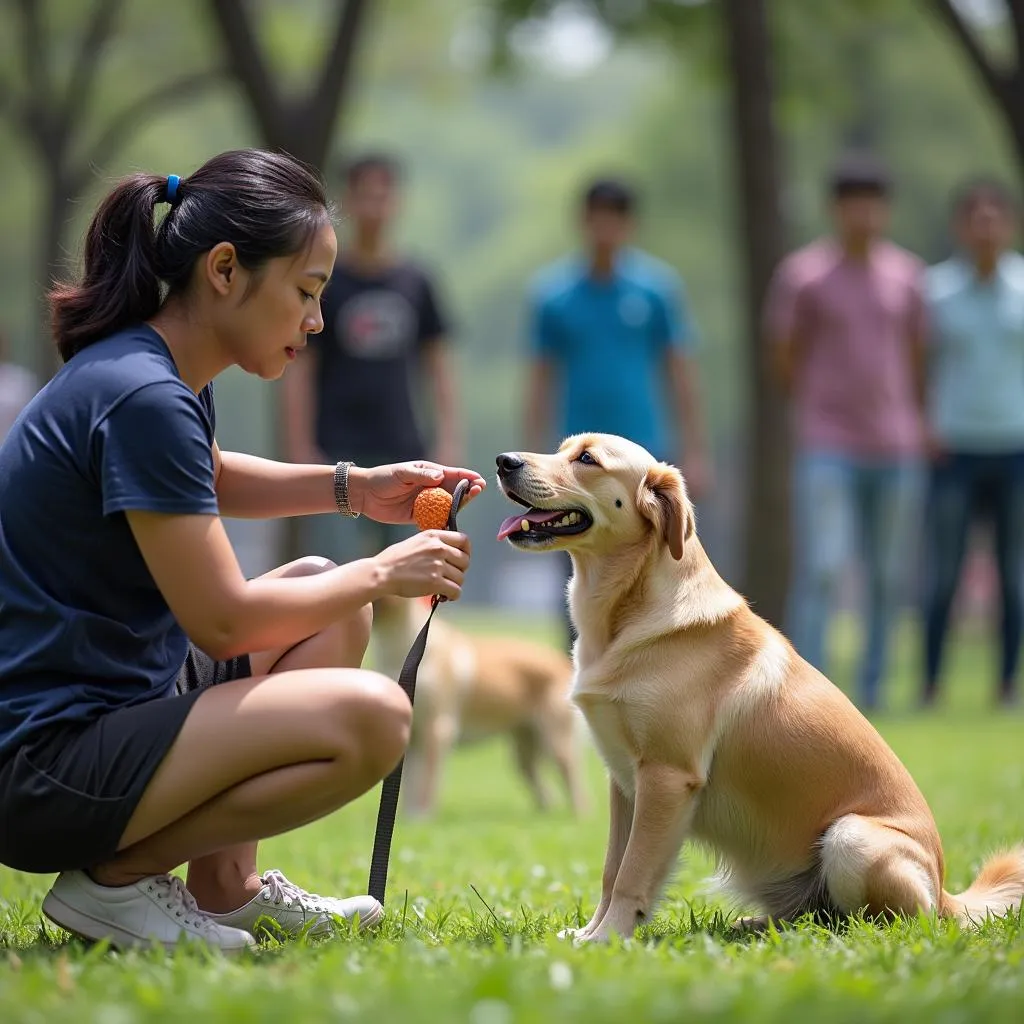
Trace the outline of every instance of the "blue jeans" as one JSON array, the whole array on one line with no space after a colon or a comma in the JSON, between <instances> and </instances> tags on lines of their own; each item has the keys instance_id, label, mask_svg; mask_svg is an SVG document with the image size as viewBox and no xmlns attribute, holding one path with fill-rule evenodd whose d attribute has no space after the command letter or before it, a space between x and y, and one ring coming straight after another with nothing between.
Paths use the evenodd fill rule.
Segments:
<instances>
[{"instance_id":1,"label":"blue jeans","mask_svg":"<svg viewBox=\"0 0 1024 1024\"><path fill-rule=\"evenodd\" d=\"M940 673L942 654L970 528L975 519L988 520L992 526L1001 597L1001 687L1004 698L1012 695L1019 662L1022 618L1022 573L1024 569L1024 451L1005 454L981 454L951 453L933 465L931 470L927 538L925 617L926 623L925 659L926 663L925 698L934 697Z\"/></svg>"},{"instance_id":2,"label":"blue jeans","mask_svg":"<svg viewBox=\"0 0 1024 1024\"><path fill-rule=\"evenodd\" d=\"M899 610L908 571L914 560L911 548L921 489L921 471L916 459L867 460L832 452L804 451L795 456L792 484L794 566L787 612L787 633L800 655L824 672L826 639L844 569L859 550L863 562L866 604L866 647L858 677L858 694L863 707L873 707L878 703L880 684L886 668L891 625Z\"/></svg>"}]
</instances>

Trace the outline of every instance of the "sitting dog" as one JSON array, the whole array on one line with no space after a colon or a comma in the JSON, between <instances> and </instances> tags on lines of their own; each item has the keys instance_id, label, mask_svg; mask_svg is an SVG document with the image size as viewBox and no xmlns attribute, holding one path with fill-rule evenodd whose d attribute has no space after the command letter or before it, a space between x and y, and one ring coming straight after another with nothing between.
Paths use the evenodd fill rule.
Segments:
<instances>
[{"instance_id":1,"label":"sitting dog","mask_svg":"<svg viewBox=\"0 0 1024 1024\"><path fill-rule=\"evenodd\" d=\"M412 816L427 816L435 809L444 759L454 744L506 734L512 738L517 763L540 811L548 808L550 800L539 771L544 755L551 758L561 775L574 813L581 814L587 807L578 747L577 713L568 696L573 675L570 658L552 647L515 638L469 636L436 616L431 623L426 649L418 673L412 733L405 763L407 778L405 805ZM374 605L374 628L380 640L381 671L397 680L407 654L429 612L430 602L386 597Z\"/></svg>"},{"instance_id":2,"label":"sitting dog","mask_svg":"<svg viewBox=\"0 0 1024 1024\"><path fill-rule=\"evenodd\" d=\"M610 823L600 902L588 924L571 934L587 942L628 935L650 918L684 841L693 838L716 852L726 884L767 916L740 922L750 929L809 913L831 922L859 912L886 917L933 910L964 922L1017 909L1024 894L1024 846L988 859L972 886L957 896L945 892L943 851L930 808L907 770L880 735L836 686L810 665L717 574L695 534L694 513L681 474L634 444L615 436L591 435L569 437L555 454L505 453L497 458L499 486L523 510L504 521L497 535L525 551L568 549L575 569L569 589L570 612L577 634L573 697L586 719L610 775Z\"/></svg>"}]
</instances>

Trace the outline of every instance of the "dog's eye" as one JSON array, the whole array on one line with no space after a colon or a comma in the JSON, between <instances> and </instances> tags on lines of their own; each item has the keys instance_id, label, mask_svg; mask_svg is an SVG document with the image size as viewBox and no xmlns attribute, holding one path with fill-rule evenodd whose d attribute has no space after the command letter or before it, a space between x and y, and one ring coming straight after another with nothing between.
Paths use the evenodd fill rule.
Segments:
<instances>
[{"instance_id":1,"label":"dog's eye","mask_svg":"<svg viewBox=\"0 0 1024 1024\"><path fill-rule=\"evenodd\" d=\"M598 465L596 459L591 455L589 451L585 450L578 455L577 461L587 465Z\"/></svg>"}]
</instances>

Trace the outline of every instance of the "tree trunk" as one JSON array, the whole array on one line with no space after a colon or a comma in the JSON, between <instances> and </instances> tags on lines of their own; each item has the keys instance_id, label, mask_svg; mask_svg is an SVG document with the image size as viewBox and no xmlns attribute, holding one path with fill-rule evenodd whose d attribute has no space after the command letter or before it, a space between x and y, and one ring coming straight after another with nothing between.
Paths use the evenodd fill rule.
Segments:
<instances>
[{"instance_id":1,"label":"tree trunk","mask_svg":"<svg viewBox=\"0 0 1024 1024\"><path fill-rule=\"evenodd\" d=\"M953 37L1001 116L1021 165L1024 169L1024 0L1006 0L1007 13L1015 43L1016 54L1013 63L1008 66L993 60L989 52L976 35L955 0L929 0L929 5L935 15Z\"/></svg>"},{"instance_id":2,"label":"tree trunk","mask_svg":"<svg viewBox=\"0 0 1024 1024\"><path fill-rule=\"evenodd\" d=\"M244 93L265 146L282 151L322 171L350 93L355 58L366 18L369 0L346 0L338 11L329 52L310 89L296 96L285 97L263 55L248 7L239 0L209 0L209 9L225 50L232 73ZM282 522L277 560L284 563L301 556L301 519L289 518ZM277 455L283 459L284 411L279 389L273 412Z\"/></svg>"},{"instance_id":3,"label":"tree trunk","mask_svg":"<svg viewBox=\"0 0 1024 1024\"><path fill-rule=\"evenodd\" d=\"M1020 169L1024 172L1024 75L1018 73L1014 78L1005 88L1002 106L1013 145Z\"/></svg>"},{"instance_id":4,"label":"tree trunk","mask_svg":"<svg viewBox=\"0 0 1024 1024\"><path fill-rule=\"evenodd\" d=\"M48 381L59 366L59 358L51 334L47 293L55 280L67 278L69 270L63 255L63 242L67 221L72 207L73 193L55 166L47 166L48 179L45 194L45 207L37 261L38 277L35 283L36 307L34 370L40 382Z\"/></svg>"},{"instance_id":5,"label":"tree trunk","mask_svg":"<svg viewBox=\"0 0 1024 1024\"><path fill-rule=\"evenodd\" d=\"M744 540L744 576L741 587L757 612L778 627L782 624L788 581L791 542L789 535L789 452L784 401L772 375L760 325L761 312L771 276L785 249L781 212L777 139L773 117L773 84L770 41L764 0L723 0L723 26L732 95L731 119L740 210L745 294L745 326L750 393L750 412Z\"/></svg>"},{"instance_id":6,"label":"tree trunk","mask_svg":"<svg viewBox=\"0 0 1024 1024\"><path fill-rule=\"evenodd\" d=\"M33 367L42 382L47 381L61 364L51 337L46 294L55 279L66 277L67 268L62 247L64 229L95 167L105 167L134 132L151 120L159 106L180 105L219 81L222 73L219 68L185 74L139 94L109 120L83 160L73 161L84 126L88 126L92 110L97 72L123 6L123 0L94 0L84 34L71 52L47 35L43 5L32 0L20 0L15 6L20 37L20 52L26 86L20 95L0 82L0 116L8 120L37 156L45 185L42 234L38 241L37 274L33 284L35 321ZM60 88L54 81L51 68L57 61L68 70L68 83Z\"/></svg>"},{"instance_id":7,"label":"tree trunk","mask_svg":"<svg viewBox=\"0 0 1024 1024\"><path fill-rule=\"evenodd\" d=\"M338 10L329 51L309 90L294 96L284 96L263 54L249 9L241 0L209 0L209 9L225 51L231 71L242 90L255 120L264 145L281 150L322 170L350 92L354 63L369 6L368 0L346 0Z\"/></svg>"}]
</instances>

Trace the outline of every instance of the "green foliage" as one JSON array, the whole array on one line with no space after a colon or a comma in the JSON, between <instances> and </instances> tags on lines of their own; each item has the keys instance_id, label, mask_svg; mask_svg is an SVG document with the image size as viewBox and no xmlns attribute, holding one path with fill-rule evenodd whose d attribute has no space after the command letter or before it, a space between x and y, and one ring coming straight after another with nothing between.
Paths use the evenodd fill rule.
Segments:
<instances>
[{"instance_id":1,"label":"green foliage","mask_svg":"<svg viewBox=\"0 0 1024 1024\"><path fill-rule=\"evenodd\" d=\"M659 41L632 35L590 70L561 71L521 49L505 75L488 73L489 5L459 0L405 0L374 7L357 64L357 89L326 171L334 184L334 163L344 149L381 144L396 149L409 171L400 241L437 271L456 325L460 385L469 424L467 462L487 472L496 452L520 444L525 332L523 301L530 277L542 264L577 245L574 203L583 179L601 169L621 170L636 177L644 197L639 242L676 267L686 282L702 341L704 396L723 477L742 430L747 371L740 338L740 252L728 103L717 62L717 4L677 5L682 35ZM858 4L822 4L812 0L775 0L771 7L777 40L778 118L784 144L784 206L793 245L829 227L821 183L830 160L849 135L867 124L897 178L892 230L896 239L932 261L948 252L946 205L949 188L966 173L991 169L1014 181L1017 169L1001 123L953 40L918 1L858 0ZM185 174L214 151L257 141L251 120L237 89L228 86L206 99L168 110L141 131L112 166L96 169L68 231L69 255L75 256L84 225L110 177L136 167ZM148 0L126 5L125 29L104 56L98 115L107 116L134 91L216 58L202 0L182 0L169 22L166 7ZM41 215L39 176L30 155L0 122L0 316L24 360L35 291L35 231ZM264 453L273 451L273 387L232 370L218 383L221 445ZM288 5L262 0L261 37L276 70L301 60L303 48L327 23L327 5L319 0ZM466 522L474 537L473 599L488 592L505 550L493 541L493 527L505 508L492 487ZM13 52L8 9L0 5L0 54ZM14 76L19 65L4 60L4 74Z\"/></svg>"},{"instance_id":2,"label":"green foliage","mask_svg":"<svg viewBox=\"0 0 1024 1024\"><path fill-rule=\"evenodd\" d=\"M607 820L604 773L594 753L587 751L587 778L594 809L578 822L571 819L560 798L546 816L534 812L505 743L457 750L447 768L440 815L432 822L399 822L394 841L387 920L376 935L269 947L239 962L201 954L144 952L118 955L72 942L52 927L43 932L37 907L50 879L0 870L0 1020L14 1024L74 1018L83 1022L354 1020L496 1024L564 1019L599 1024L636 1018L643 1021L850 1022L1016 1021L1024 994L1024 919L990 922L975 934L927 917L880 928L859 922L835 934L809 924L758 939L739 939L727 929L734 909L704 890L713 863L702 851L687 849L660 913L638 939L604 948L574 948L556 937L558 930L588 917L599 889ZM914 663L907 633L899 653L892 712L878 723L931 802L944 841L950 890L966 887L989 851L1024 837L1020 796L1024 771L1019 754L1020 716L995 715L987 709L990 656L972 636L951 651L949 705L928 716L907 715ZM376 790L326 820L264 843L261 867L278 866L297 881L323 893L355 892L364 888L377 804ZM553 623L476 617L455 606L443 611L471 628L552 637ZM837 636L841 681L848 678L854 635L842 628Z\"/></svg>"}]
</instances>

